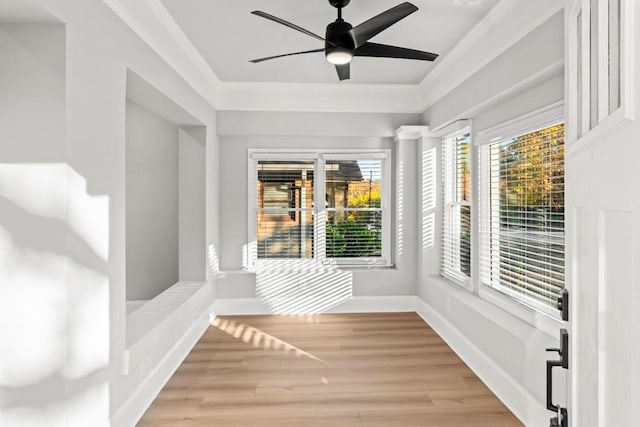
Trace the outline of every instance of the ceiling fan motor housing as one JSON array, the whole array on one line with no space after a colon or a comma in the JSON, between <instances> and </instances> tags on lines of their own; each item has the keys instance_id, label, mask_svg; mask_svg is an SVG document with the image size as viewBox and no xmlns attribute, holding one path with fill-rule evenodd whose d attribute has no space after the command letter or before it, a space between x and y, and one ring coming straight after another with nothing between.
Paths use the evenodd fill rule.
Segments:
<instances>
[{"instance_id":1,"label":"ceiling fan motor housing","mask_svg":"<svg viewBox=\"0 0 640 427\"><path fill-rule=\"evenodd\" d=\"M343 8L347 6L350 2L350 0L329 0L329 2L333 7L338 8Z\"/></svg>"},{"instance_id":2,"label":"ceiling fan motor housing","mask_svg":"<svg viewBox=\"0 0 640 427\"><path fill-rule=\"evenodd\" d=\"M338 19L337 21L333 22L328 25L326 30L325 55L328 55L334 52L343 52L352 54L355 49L355 42L351 33L352 25L349 23Z\"/></svg>"}]
</instances>

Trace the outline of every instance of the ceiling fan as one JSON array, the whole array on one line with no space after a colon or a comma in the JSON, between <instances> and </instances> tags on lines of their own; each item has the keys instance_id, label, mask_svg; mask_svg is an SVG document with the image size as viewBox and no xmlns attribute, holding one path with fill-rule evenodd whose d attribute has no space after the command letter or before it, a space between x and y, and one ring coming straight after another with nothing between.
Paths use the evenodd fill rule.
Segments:
<instances>
[{"instance_id":1,"label":"ceiling fan","mask_svg":"<svg viewBox=\"0 0 640 427\"><path fill-rule=\"evenodd\" d=\"M434 61L438 56L437 54L411 49L369 42L370 39L412 13L418 10L416 6L408 2L400 4L354 27L342 19L342 9L349 4L351 0L329 0L330 5L338 9L338 16L336 20L327 25L325 38L296 25L277 17L261 11L253 11L252 14L256 15L283 25L325 42L324 48L285 54L255 59L249 62L257 63L268 60L289 56L320 52L324 52L328 62L335 65L339 79L342 81L350 78L350 63L353 56L395 58Z\"/></svg>"}]
</instances>

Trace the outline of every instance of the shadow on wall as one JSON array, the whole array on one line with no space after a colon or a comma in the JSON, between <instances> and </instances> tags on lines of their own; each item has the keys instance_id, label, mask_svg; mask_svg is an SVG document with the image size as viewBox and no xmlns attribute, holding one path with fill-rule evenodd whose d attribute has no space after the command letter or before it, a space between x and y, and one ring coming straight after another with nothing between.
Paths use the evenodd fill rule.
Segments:
<instances>
[{"instance_id":1,"label":"shadow on wall","mask_svg":"<svg viewBox=\"0 0 640 427\"><path fill-rule=\"evenodd\" d=\"M97 425L104 420L108 401L107 369L109 362L109 288L108 273L110 202L108 195L88 195L86 178L67 163L65 50L66 46L65 26L58 24L2 24L0 29L0 210L0 425L64 425L77 423Z\"/></svg>"},{"instance_id":2,"label":"shadow on wall","mask_svg":"<svg viewBox=\"0 0 640 427\"><path fill-rule=\"evenodd\" d=\"M437 181L436 177L437 172L436 163L436 148L432 147L422 153L421 165L422 183L422 192L421 196L422 202L422 249L430 249L434 248L436 239L435 222L437 202L436 192L437 190Z\"/></svg>"},{"instance_id":3,"label":"shadow on wall","mask_svg":"<svg viewBox=\"0 0 640 427\"><path fill-rule=\"evenodd\" d=\"M353 277L352 272L319 265L315 268L302 270L298 269L293 270L296 262L289 262L291 270L282 269L285 265L281 265L279 270L256 271L256 297L275 314L309 314L325 312L337 306L353 297Z\"/></svg>"},{"instance_id":4,"label":"shadow on wall","mask_svg":"<svg viewBox=\"0 0 640 427\"><path fill-rule=\"evenodd\" d=\"M66 164L0 164L0 272L2 279L0 290L0 352L3 357L0 365L1 417L7 425L48 424L51 420L66 417L72 401L85 411L92 405L90 396L105 390L109 350L109 335L94 333L105 329L104 303L108 298L108 274L107 270L109 201L107 196L89 196L83 179Z\"/></svg>"},{"instance_id":5,"label":"shadow on wall","mask_svg":"<svg viewBox=\"0 0 640 427\"><path fill-rule=\"evenodd\" d=\"M403 255L404 245L404 162L399 160L397 168L396 185L397 186L396 191L396 221L397 235L396 233L397 256L400 257Z\"/></svg>"}]
</instances>

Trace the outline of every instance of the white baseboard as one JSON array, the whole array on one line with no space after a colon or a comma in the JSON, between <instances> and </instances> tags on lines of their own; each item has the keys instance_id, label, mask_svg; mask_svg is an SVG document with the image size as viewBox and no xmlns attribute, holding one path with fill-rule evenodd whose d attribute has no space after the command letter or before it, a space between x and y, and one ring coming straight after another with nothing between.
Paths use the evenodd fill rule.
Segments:
<instances>
[{"instance_id":1,"label":"white baseboard","mask_svg":"<svg viewBox=\"0 0 640 427\"><path fill-rule=\"evenodd\" d=\"M387 312L416 312L416 301L417 297L412 295L402 295L400 296L364 296L354 297L326 311L328 313L364 313ZM224 298L215 300L213 311L219 315L260 315L273 314L268 306L256 298Z\"/></svg>"},{"instance_id":2,"label":"white baseboard","mask_svg":"<svg viewBox=\"0 0 640 427\"><path fill-rule=\"evenodd\" d=\"M482 351L444 317L420 298L416 296L416 313L435 331L506 406L522 422L527 426L535 426L548 425L550 415L536 398L524 388L500 366Z\"/></svg>"},{"instance_id":3,"label":"white baseboard","mask_svg":"<svg viewBox=\"0 0 640 427\"><path fill-rule=\"evenodd\" d=\"M182 337L170 350L152 372L151 371L130 396L114 413L110 420L110 426L115 427L134 427L179 366L215 318L212 307L204 312Z\"/></svg>"}]
</instances>

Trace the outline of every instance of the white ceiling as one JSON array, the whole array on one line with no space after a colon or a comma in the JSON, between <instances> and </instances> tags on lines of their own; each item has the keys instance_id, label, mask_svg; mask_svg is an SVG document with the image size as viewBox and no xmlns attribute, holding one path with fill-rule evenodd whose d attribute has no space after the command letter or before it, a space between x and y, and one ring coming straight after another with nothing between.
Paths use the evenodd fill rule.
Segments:
<instances>
[{"instance_id":1,"label":"white ceiling","mask_svg":"<svg viewBox=\"0 0 640 427\"><path fill-rule=\"evenodd\" d=\"M322 42L278 24L250 14L254 10L262 10L323 36L327 24L336 18L336 10L325 0L161 0L187 35L222 81L332 83L338 82L334 67L327 63L322 53L294 56L253 64L249 60L262 57L324 47ZM454 0L412 0L419 10L375 37L371 41L433 52L442 55L435 63L411 60L356 57L352 62L350 83L383 84L418 84L440 60L449 51L497 4L499 0L483 0L478 4L456 5ZM354 26L403 1L401 0L353 0L343 11L343 18Z\"/></svg>"}]
</instances>

